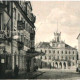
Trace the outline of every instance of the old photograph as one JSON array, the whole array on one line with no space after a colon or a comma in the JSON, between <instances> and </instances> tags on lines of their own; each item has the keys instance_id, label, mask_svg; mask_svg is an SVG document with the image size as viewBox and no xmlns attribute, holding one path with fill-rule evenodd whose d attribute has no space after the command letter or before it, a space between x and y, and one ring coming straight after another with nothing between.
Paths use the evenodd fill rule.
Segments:
<instances>
[{"instance_id":1,"label":"old photograph","mask_svg":"<svg viewBox=\"0 0 80 80\"><path fill-rule=\"evenodd\" d=\"M33 0L29 1L25 0L24 1L18 0L12 0L14 1L8 0L10 1L4 0L0 0L0 79L45 79L49 79L58 80L56 79L63 80L79 80L80 78L80 1L57 1L49 1L44 0L38 1Z\"/></svg>"}]
</instances>

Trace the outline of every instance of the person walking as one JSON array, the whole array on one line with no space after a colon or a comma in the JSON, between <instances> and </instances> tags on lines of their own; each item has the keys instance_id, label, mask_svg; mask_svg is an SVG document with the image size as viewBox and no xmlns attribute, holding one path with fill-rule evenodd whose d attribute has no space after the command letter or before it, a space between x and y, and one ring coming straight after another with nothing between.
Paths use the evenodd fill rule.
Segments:
<instances>
[{"instance_id":1,"label":"person walking","mask_svg":"<svg viewBox=\"0 0 80 80\"><path fill-rule=\"evenodd\" d=\"M14 69L14 73L16 79L17 78L19 70L18 66L16 65Z\"/></svg>"}]
</instances>

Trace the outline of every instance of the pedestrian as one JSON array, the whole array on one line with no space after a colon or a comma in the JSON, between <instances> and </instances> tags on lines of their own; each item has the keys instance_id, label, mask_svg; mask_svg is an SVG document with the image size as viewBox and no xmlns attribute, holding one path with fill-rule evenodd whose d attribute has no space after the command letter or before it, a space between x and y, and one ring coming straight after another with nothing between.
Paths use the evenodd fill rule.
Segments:
<instances>
[{"instance_id":1,"label":"pedestrian","mask_svg":"<svg viewBox=\"0 0 80 80\"><path fill-rule=\"evenodd\" d=\"M16 65L14 69L14 73L16 79L17 78L19 70L18 66Z\"/></svg>"}]
</instances>

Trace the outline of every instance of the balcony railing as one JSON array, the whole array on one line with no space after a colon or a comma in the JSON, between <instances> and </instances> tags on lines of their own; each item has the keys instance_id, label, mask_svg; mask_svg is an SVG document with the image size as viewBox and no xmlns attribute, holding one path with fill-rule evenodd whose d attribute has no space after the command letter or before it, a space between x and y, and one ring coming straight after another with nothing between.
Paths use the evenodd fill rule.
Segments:
<instances>
[{"instance_id":1,"label":"balcony railing","mask_svg":"<svg viewBox=\"0 0 80 80\"><path fill-rule=\"evenodd\" d=\"M24 30L25 26L25 22L24 24L23 21L17 21L17 26L18 30Z\"/></svg>"}]
</instances>

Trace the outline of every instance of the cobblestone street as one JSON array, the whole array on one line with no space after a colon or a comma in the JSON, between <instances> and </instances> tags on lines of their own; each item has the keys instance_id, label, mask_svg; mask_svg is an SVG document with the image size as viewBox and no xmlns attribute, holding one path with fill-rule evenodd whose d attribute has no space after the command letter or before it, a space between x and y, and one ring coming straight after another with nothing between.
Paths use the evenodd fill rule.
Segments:
<instances>
[{"instance_id":1,"label":"cobblestone street","mask_svg":"<svg viewBox=\"0 0 80 80\"><path fill-rule=\"evenodd\" d=\"M39 79L60 79L73 80L80 79L80 73L78 73L74 70L61 70L55 69L57 70L51 69L43 69L41 70L40 68L40 71L42 71L46 72L36 78Z\"/></svg>"}]
</instances>

